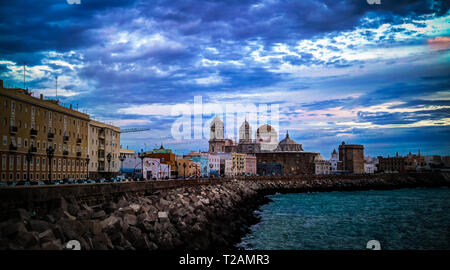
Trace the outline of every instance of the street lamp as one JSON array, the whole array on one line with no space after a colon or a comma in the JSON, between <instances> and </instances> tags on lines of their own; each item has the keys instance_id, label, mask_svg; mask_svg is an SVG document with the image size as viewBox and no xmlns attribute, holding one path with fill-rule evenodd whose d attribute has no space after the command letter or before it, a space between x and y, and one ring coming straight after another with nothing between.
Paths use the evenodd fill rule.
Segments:
<instances>
[{"instance_id":1,"label":"street lamp","mask_svg":"<svg viewBox=\"0 0 450 270\"><path fill-rule=\"evenodd\" d=\"M30 146L30 149L29 149L27 154L26 155L27 167L27 180L30 181L30 163L32 160L33 152L32 154L31 148Z\"/></svg>"},{"instance_id":2,"label":"street lamp","mask_svg":"<svg viewBox=\"0 0 450 270\"><path fill-rule=\"evenodd\" d=\"M111 153L108 153L107 157L108 167L108 175L110 179L110 168L111 156L112 158Z\"/></svg>"},{"instance_id":3,"label":"street lamp","mask_svg":"<svg viewBox=\"0 0 450 270\"><path fill-rule=\"evenodd\" d=\"M141 170L142 174L142 179L144 178L143 169L144 165L143 164L143 160L145 157L146 156L144 151L143 150L142 148L140 153L138 153L138 157L141 159L141 166L142 172Z\"/></svg>"},{"instance_id":4,"label":"street lamp","mask_svg":"<svg viewBox=\"0 0 450 270\"><path fill-rule=\"evenodd\" d=\"M49 181L51 181L52 164L52 159L54 155L54 150L52 146L49 146L46 150L47 155L49 162Z\"/></svg>"},{"instance_id":5,"label":"street lamp","mask_svg":"<svg viewBox=\"0 0 450 270\"><path fill-rule=\"evenodd\" d=\"M121 153L123 154L120 154L119 159L121 162L121 172L123 175L123 161L126 159L125 154Z\"/></svg>"},{"instance_id":6,"label":"street lamp","mask_svg":"<svg viewBox=\"0 0 450 270\"><path fill-rule=\"evenodd\" d=\"M89 153L86 158L87 173L87 179L89 179L89 164L90 160Z\"/></svg>"}]
</instances>

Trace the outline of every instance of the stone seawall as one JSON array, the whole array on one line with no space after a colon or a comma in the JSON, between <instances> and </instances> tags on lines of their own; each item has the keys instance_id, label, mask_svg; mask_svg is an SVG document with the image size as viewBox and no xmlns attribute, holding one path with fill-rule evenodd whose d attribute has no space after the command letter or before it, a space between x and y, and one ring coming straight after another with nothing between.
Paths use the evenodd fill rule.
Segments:
<instances>
[{"instance_id":1,"label":"stone seawall","mask_svg":"<svg viewBox=\"0 0 450 270\"><path fill-rule=\"evenodd\" d=\"M343 190L390 189L394 188L450 186L450 181L441 174L414 174L416 175L378 176L365 177L341 176L340 178L326 177L230 180L183 185L172 188L151 189L144 192L133 190L129 192L115 193L117 196L107 196L101 201L88 201L69 195L52 199L52 207L40 208L26 208L12 209L0 224L0 249L64 249L68 241L76 239L84 250L103 249L132 249L161 250L183 249L192 250L231 249L258 219L253 213L259 206L270 201L266 195L278 192L301 192Z\"/></svg>"}]
</instances>

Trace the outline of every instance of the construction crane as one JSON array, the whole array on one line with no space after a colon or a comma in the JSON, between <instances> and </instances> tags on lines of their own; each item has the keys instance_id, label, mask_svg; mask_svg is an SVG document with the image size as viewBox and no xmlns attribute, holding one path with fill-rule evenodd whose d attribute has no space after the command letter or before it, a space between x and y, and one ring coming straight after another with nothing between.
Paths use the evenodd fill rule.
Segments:
<instances>
[{"instance_id":1,"label":"construction crane","mask_svg":"<svg viewBox=\"0 0 450 270\"><path fill-rule=\"evenodd\" d=\"M125 129L121 129L121 133L131 133L145 131L150 130L150 128L127 128Z\"/></svg>"}]
</instances>

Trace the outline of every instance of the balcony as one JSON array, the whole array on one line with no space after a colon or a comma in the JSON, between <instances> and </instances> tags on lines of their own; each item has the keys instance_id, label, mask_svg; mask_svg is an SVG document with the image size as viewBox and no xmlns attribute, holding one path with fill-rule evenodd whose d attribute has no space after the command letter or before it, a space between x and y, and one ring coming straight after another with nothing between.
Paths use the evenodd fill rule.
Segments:
<instances>
[{"instance_id":1,"label":"balcony","mask_svg":"<svg viewBox=\"0 0 450 270\"><path fill-rule=\"evenodd\" d=\"M63 136L63 141L65 142L69 141L69 136L65 136L67 135Z\"/></svg>"},{"instance_id":2,"label":"balcony","mask_svg":"<svg viewBox=\"0 0 450 270\"><path fill-rule=\"evenodd\" d=\"M32 128L31 130L30 128L30 137L32 137L33 138L37 136L38 132L37 130Z\"/></svg>"},{"instance_id":3,"label":"balcony","mask_svg":"<svg viewBox=\"0 0 450 270\"><path fill-rule=\"evenodd\" d=\"M104 139L105 137L105 131L102 127L102 130L101 128L98 134L98 136L100 139Z\"/></svg>"},{"instance_id":4,"label":"balcony","mask_svg":"<svg viewBox=\"0 0 450 270\"><path fill-rule=\"evenodd\" d=\"M12 151L17 151L17 147L11 144L9 146L9 150Z\"/></svg>"},{"instance_id":5,"label":"balcony","mask_svg":"<svg viewBox=\"0 0 450 270\"><path fill-rule=\"evenodd\" d=\"M49 132L47 137L48 139L49 140L53 140L54 138L54 133Z\"/></svg>"},{"instance_id":6,"label":"balcony","mask_svg":"<svg viewBox=\"0 0 450 270\"><path fill-rule=\"evenodd\" d=\"M31 153L36 153L37 152L37 148L33 146L30 147Z\"/></svg>"},{"instance_id":7,"label":"balcony","mask_svg":"<svg viewBox=\"0 0 450 270\"><path fill-rule=\"evenodd\" d=\"M64 152L63 150L63 155L66 156L70 153L66 150Z\"/></svg>"},{"instance_id":8,"label":"balcony","mask_svg":"<svg viewBox=\"0 0 450 270\"><path fill-rule=\"evenodd\" d=\"M82 140L82 139L78 137L76 141L77 144L81 144Z\"/></svg>"},{"instance_id":9,"label":"balcony","mask_svg":"<svg viewBox=\"0 0 450 270\"><path fill-rule=\"evenodd\" d=\"M81 152L77 152L76 155L77 157L81 157Z\"/></svg>"},{"instance_id":10,"label":"balcony","mask_svg":"<svg viewBox=\"0 0 450 270\"><path fill-rule=\"evenodd\" d=\"M10 126L10 133L12 134L16 134L18 130L18 127L16 126Z\"/></svg>"}]
</instances>

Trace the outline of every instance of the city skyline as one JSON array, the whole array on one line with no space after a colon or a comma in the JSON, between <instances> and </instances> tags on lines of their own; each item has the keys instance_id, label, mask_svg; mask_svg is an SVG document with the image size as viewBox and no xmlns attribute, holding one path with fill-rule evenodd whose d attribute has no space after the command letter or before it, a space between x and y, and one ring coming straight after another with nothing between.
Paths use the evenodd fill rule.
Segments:
<instances>
[{"instance_id":1,"label":"city skyline","mask_svg":"<svg viewBox=\"0 0 450 270\"><path fill-rule=\"evenodd\" d=\"M23 66L26 61L26 87L36 94L55 97L55 76L58 76L58 99L67 104L77 105L94 117L121 127L150 127L149 131L121 135L121 144L137 150L147 145L147 151L162 143L180 153L198 149L208 151L208 140L173 140L170 130L176 118L170 114L173 107L193 104L195 96L202 96L204 104L221 104L237 102L257 104L278 104L280 109L279 140L283 139L288 129L291 138L302 145L305 151L320 152L326 159L341 142L365 145L365 155L383 156L421 151L423 155L449 155L450 119L449 63L450 59L450 21L449 4L443 1L382 1L381 5L370 5L365 1L261 1L257 2L235 1L172 1L149 4L138 1L81 1L80 5L70 5L62 1L15 1L1 8L1 15L5 22L1 27L0 58L0 77L7 86L23 87Z\"/></svg>"}]
</instances>

